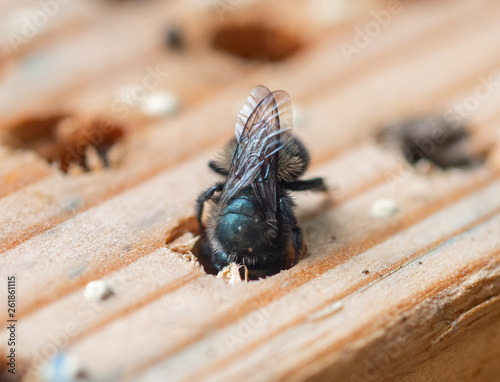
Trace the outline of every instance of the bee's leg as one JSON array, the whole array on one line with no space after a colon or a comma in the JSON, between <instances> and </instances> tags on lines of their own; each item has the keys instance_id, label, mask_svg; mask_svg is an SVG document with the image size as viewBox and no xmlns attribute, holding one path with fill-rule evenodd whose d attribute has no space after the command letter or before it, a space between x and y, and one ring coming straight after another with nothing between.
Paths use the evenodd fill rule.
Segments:
<instances>
[{"instance_id":1,"label":"bee's leg","mask_svg":"<svg viewBox=\"0 0 500 382\"><path fill-rule=\"evenodd\" d=\"M196 203L196 216L199 223L201 229L203 229L202 221L201 220L203 211L204 203L212 198L215 192L219 192L222 191L224 184L221 182L219 182L198 196Z\"/></svg>"},{"instance_id":2,"label":"bee's leg","mask_svg":"<svg viewBox=\"0 0 500 382\"><path fill-rule=\"evenodd\" d=\"M222 165L215 161L209 161L208 165L210 169L211 169L218 174L225 176L229 175L228 174L228 172Z\"/></svg>"},{"instance_id":3,"label":"bee's leg","mask_svg":"<svg viewBox=\"0 0 500 382\"><path fill-rule=\"evenodd\" d=\"M282 183L283 187L289 190L294 191L304 191L308 190L315 191L327 191L327 187L323 179L324 178L315 178L307 180L299 180L291 182Z\"/></svg>"},{"instance_id":4,"label":"bee's leg","mask_svg":"<svg viewBox=\"0 0 500 382\"><path fill-rule=\"evenodd\" d=\"M279 199L280 209L281 212L286 224L291 227L292 241L293 246L295 251L295 257L293 265L296 265L300 257L302 249L302 231L298 224L297 220L293 212L293 202L288 196L284 196Z\"/></svg>"}]
</instances>

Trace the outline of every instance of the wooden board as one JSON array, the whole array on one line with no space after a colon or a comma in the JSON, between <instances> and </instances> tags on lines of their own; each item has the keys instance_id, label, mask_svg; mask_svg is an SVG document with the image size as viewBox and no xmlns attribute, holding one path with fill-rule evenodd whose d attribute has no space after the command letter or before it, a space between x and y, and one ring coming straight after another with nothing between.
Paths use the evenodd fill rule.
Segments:
<instances>
[{"instance_id":1,"label":"wooden board","mask_svg":"<svg viewBox=\"0 0 500 382\"><path fill-rule=\"evenodd\" d=\"M16 275L16 365L24 380L35 381L82 377L92 380L176 381L289 380L382 381L494 381L499 374L500 272L499 84L500 56L498 49L500 7L495 1L402 2L394 13L393 3L380 1L242 2L93 1L63 3L39 31L14 50L6 38L0 44L0 212L0 301L7 301L7 277ZM200 234L194 218L194 200L201 191L217 179L205 166L232 136L235 118L250 90L257 84L288 91L296 111L295 132L307 145L313 158L309 176L325 176L330 187L329 194L296 195L297 213L309 253L296 266L260 281L230 284L207 273L171 243L180 237ZM124 126L125 137L111 147L111 167L84 172L75 166L66 174L31 150L15 149L7 144L14 128L27 119L39 119L67 113L81 117L108 118ZM462 116L470 127L473 145L491 148L487 162L477 168L422 171L410 166L399 153L382 146L374 139L381 126L413 116L446 113ZM300 48L281 62L251 61L212 48L211 37L228 27L235 33L250 24L268 27L264 39L292 39ZM141 102L127 104L120 98L124 90L143 84L148 75L157 81L149 93L167 90L179 98L178 112L156 118L141 111ZM42 11L38 2L27 0L21 3L0 5L2 34L23 30L18 21ZM114 293L103 301L86 300L85 293L89 281L104 280ZM392 216L378 217L371 212L376 202L389 197L399 208ZM6 304L0 312L0 356L9 353ZM179 28L186 45L178 51L164 43L169 27ZM346 56L345 45L356 46L356 52ZM13 377L0 368L0 379ZM367 28L371 36L358 37Z\"/></svg>"}]
</instances>

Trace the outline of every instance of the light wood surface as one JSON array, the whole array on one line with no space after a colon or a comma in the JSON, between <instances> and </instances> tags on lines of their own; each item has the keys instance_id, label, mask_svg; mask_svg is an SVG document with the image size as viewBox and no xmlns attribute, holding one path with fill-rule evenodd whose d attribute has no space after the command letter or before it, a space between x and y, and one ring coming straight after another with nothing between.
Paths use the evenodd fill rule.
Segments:
<instances>
[{"instance_id":1,"label":"light wood surface","mask_svg":"<svg viewBox=\"0 0 500 382\"><path fill-rule=\"evenodd\" d=\"M353 43L357 30L373 20L372 11L388 9L385 1L340 2L336 19L327 21L319 8L330 2L243 2L219 18L213 4L205 1L106 2L94 1L68 2L44 29L16 52L4 44L0 64L0 135L2 139L22 119L63 112L119 119L112 106L124 86L141 84L150 67L169 73L157 86L178 96L182 107L176 114L160 118L147 117L134 105L125 119L126 137L112 148L112 168L68 175L33 153L0 145L0 279L16 274L18 303L17 362L29 381L50 380L51 357L60 354L62 365L71 365L93 380L176 381L272 381L276 380L375 381L500 381L500 183L498 158L474 169L421 172L409 166L401 156L374 141L380 127L412 115L442 113L467 100L490 75L500 79L500 6L494 1L401 2L403 9L349 62L342 54L341 43ZM232 285L207 273L165 244L187 233L200 234L194 219L194 199L216 179L205 166L232 136L235 118L250 90L257 84L288 91L299 114L294 132L307 144L313 160L309 176L324 176L330 186L329 195L296 195L297 213L309 253L295 267L263 280ZM303 46L297 53L278 63L248 62L210 48L210 36L220 28L256 20L294 35ZM496 146L500 144L500 85L481 100L467 118L474 139ZM87 283L104 279L115 293L102 302L86 301L84 293ZM187 44L180 52L165 47L165 27L178 24ZM383 198L393 198L400 210L390 217L378 218L371 213L374 202ZM40 6L34 0L0 5L0 24L7 25L12 12ZM7 330L0 328L0 354L6 351ZM1 287L0 301L6 300L6 287ZM0 317L4 324L8 311L2 309Z\"/></svg>"}]
</instances>

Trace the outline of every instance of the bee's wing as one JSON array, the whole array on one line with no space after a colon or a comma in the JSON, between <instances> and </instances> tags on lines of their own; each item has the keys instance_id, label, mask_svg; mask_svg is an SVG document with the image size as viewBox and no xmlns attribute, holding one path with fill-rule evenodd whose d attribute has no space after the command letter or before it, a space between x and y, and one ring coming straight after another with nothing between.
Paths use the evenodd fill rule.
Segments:
<instances>
[{"instance_id":1,"label":"bee's wing","mask_svg":"<svg viewBox=\"0 0 500 382\"><path fill-rule=\"evenodd\" d=\"M235 128L235 134L237 139L239 139L249 118L252 113L257 107L262 100L271 93L269 89L262 85L257 85L251 92L246 101L246 102L237 117Z\"/></svg>"},{"instance_id":2,"label":"bee's wing","mask_svg":"<svg viewBox=\"0 0 500 382\"><path fill-rule=\"evenodd\" d=\"M272 225L276 220L277 206L276 194L277 178L278 152L281 148L281 135L290 133L292 126L292 109L289 95L283 91L276 91L266 95L255 107L248 117L240 134L237 133L238 141L224 188L222 190L220 203L225 204L247 186L251 186L254 194L266 216L266 220ZM240 127L237 121L236 130ZM254 95L250 97L257 99ZM251 103L247 102L246 106Z\"/></svg>"}]
</instances>

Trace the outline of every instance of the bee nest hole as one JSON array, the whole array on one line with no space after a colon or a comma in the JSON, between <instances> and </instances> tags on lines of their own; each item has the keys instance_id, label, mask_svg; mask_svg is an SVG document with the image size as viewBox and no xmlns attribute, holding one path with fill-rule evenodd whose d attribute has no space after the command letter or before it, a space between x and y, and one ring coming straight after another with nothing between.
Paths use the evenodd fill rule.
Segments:
<instances>
[{"instance_id":1,"label":"bee nest hole","mask_svg":"<svg viewBox=\"0 0 500 382\"><path fill-rule=\"evenodd\" d=\"M200 267L201 265L196 256L191 252L200 238L200 236L196 236L190 232L186 232L179 237L172 241L167 243L166 247L180 255L181 259L189 263L195 267Z\"/></svg>"},{"instance_id":2,"label":"bee nest hole","mask_svg":"<svg viewBox=\"0 0 500 382\"><path fill-rule=\"evenodd\" d=\"M301 45L300 41L294 36L279 29L256 23L241 25L236 25L224 27L217 31L213 37L212 44L215 49L249 60L254 60L275 62L284 60L300 49Z\"/></svg>"},{"instance_id":3,"label":"bee nest hole","mask_svg":"<svg viewBox=\"0 0 500 382\"><path fill-rule=\"evenodd\" d=\"M29 150L34 152L50 163L54 163L65 173L76 173L85 171L98 170L109 166L109 159L108 154L111 147L124 137L125 133L124 127L117 123L104 119L87 117L65 113L53 114L30 117L20 121L13 126L9 128L2 142L14 149ZM74 169L79 168L80 172Z\"/></svg>"},{"instance_id":4,"label":"bee nest hole","mask_svg":"<svg viewBox=\"0 0 500 382\"><path fill-rule=\"evenodd\" d=\"M451 168L460 168L465 169L475 167L483 163L490 148L482 143L478 143L468 126L451 122L441 115L430 115L432 116L414 117L398 122L382 130L377 136L378 142L387 147L395 149L401 152L408 163L421 172L429 172L434 168L446 169Z\"/></svg>"}]
</instances>

